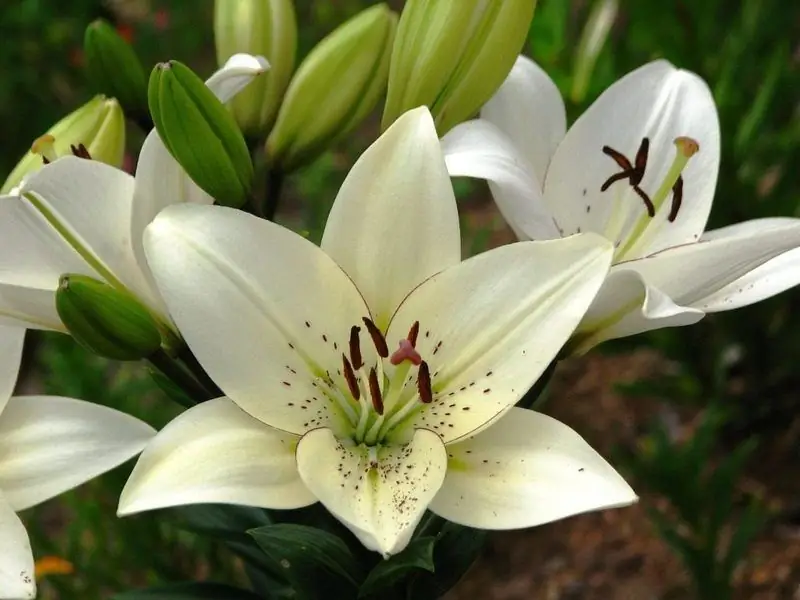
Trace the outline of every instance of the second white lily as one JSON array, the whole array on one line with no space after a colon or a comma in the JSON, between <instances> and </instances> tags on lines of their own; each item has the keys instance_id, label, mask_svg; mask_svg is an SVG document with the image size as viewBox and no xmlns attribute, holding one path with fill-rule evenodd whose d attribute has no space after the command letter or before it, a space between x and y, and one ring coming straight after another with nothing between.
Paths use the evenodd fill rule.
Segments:
<instances>
[{"instance_id":1,"label":"second white lily","mask_svg":"<svg viewBox=\"0 0 800 600\"><path fill-rule=\"evenodd\" d=\"M614 267L571 342L571 350L581 352L606 339L622 337L657 328L693 324L709 312L734 309L770 297L800 282L800 254L791 251L800 246L800 220L787 218L759 219L704 233L716 185L720 159L719 121L711 92L701 78L661 60L635 70L608 88L567 132L564 104L554 83L535 63L521 55L507 80L481 112L481 119L459 125L442 139L450 175L487 178L498 207L520 239L549 239L590 231L601 234L614 244Z\"/></svg>"},{"instance_id":2,"label":"second white lily","mask_svg":"<svg viewBox=\"0 0 800 600\"><path fill-rule=\"evenodd\" d=\"M586 511L631 503L637 498L621 477L571 429L544 415L513 407L553 359L582 316L607 273L612 248L600 238L589 234L562 241L517 243L462 262L456 204L430 113L424 107L403 115L359 159L345 181L332 208L320 248L276 224L230 209L186 205L167 208L146 231L146 254L169 309L194 354L227 396L191 408L169 424L143 453L120 499L120 514L190 503L217 502L292 509L320 501L368 547L387 556L405 548L426 508L452 521L489 529L527 527Z\"/></svg>"}]
</instances>

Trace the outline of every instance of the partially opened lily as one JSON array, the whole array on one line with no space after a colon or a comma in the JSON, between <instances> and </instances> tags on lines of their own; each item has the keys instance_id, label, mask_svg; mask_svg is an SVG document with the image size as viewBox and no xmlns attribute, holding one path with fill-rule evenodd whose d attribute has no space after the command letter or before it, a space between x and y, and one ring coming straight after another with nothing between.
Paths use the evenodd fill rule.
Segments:
<instances>
[{"instance_id":1,"label":"partially opened lily","mask_svg":"<svg viewBox=\"0 0 800 600\"><path fill-rule=\"evenodd\" d=\"M145 238L148 260L174 320L202 365L227 396L191 408L167 426L144 452L121 496L120 514L191 503L217 502L292 509L320 501L368 547L388 556L405 548L426 508L450 520L482 528L497 529L530 526L590 510L632 503L636 496L620 476L571 429L544 415L513 407L553 359L588 307L607 272L612 247L596 235L575 236L565 241L516 243L462 262L456 205L430 113L424 107L405 114L359 159L345 181L332 208L320 248L278 225L227 208L190 206L168 207L148 228Z\"/></svg>"},{"instance_id":2,"label":"partially opened lily","mask_svg":"<svg viewBox=\"0 0 800 600\"><path fill-rule=\"evenodd\" d=\"M35 598L34 557L23 523L16 513L40 503L77 486L117 466L139 453L155 432L150 426L130 416L106 407L74 399L48 396L19 396L0 403L0 599L11 600Z\"/></svg>"},{"instance_id":3,"label":"partially opened lily","mask_svg":"<svg viewBox=\"0 0 800 600\"><path fill-rule=\"evenodd\" d=\"M565 107L554 83L532 60L520 56L507 80L481 113L481 119L460 125L442 139L450 175L487 178L498 207L520 239L549 239L589 231L600 233L614 244L614 267L569 346L580 352L606 339L621 337L657 328L695 323L706 313L737 308L774 295L800 282L796 254L784 254L800 246L800 220L787 218L759 219L704 233L713 198L720 161L719 121L711 92L703 80L662 60L642 66L614 84L566 131Z\"/></svg>"},{"instance_id":4,"label":"partially opened lily","mask_svg":"<svg viewBox=\"0 0 800 600\"><path fill-rule=\"evenodd\" d=\"M96 161L70 156L55 160L27 178L11 195L0 197L0 365L18 363L25 328L65 331L56 311L54 296L61 274L70 273L91 276L131 293L149 309L168 337L175 332L147 268L142 245L143 230L166 205L185 202L211 204L214 200L199 189L186 175L153 130L144 142L135 178L123 171ZM247 55L236 55L206 82L224 102L267 68L263 59Z\"/></svg>"}]
</instances>

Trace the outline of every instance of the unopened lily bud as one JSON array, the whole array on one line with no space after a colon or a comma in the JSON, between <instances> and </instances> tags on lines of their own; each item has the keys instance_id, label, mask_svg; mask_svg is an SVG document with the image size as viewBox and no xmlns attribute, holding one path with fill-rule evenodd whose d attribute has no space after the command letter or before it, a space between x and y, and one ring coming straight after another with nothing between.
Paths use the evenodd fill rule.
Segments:
<instances>
[{"instance_id":1,"label":"unopened lily bud","mask_svg":"<svg viewBox=\"0 0 800 600\"><path fill-rule=\"evenodd\" d=\"M251 188L253 176L253 167L244 138L232 116L214 94L194 72L180 62L171 61L156 65L151 75L148 88L148 103L155 127L167 149L196 184L223 205L237 207L243 205Z\"/></svg>"},{"instance_id":2,"label":"unopened lily bud","mask_svg":"<svg viewBox=\"0 0 800 600\"><path fill-rule=\"evenodd\" d=\"M272 164L285 171L289 171L314 159L328 147L357 126L370 112L385 90L389 67L390 51L397 20L397 16L384 4L378 4L363 11L340 26L320 42L300 65L289 86L274 128L267 141L267 154Z\"/></svg>"},{"instance_id":3,"label":"unopened lily bud","mask_svg":"<svg viewBox=\"0 0 800 600\"><path fill-rule=\"evenodd\" d=\"M0 190L0 194L5 194L20 184L23 178L41 168L45 163L57 157L74 153L73 148L78 149L83 145L91 158L118 167L122 164L125 145L125 118L119 103L114 99L108 99L100 94L81 107L65 117L48 130L39 140L47 141L47 151L49 155L46 160L39 149L40 143L23 157L8 177Z\"/></svg>"},{"instance_id":4,"label":"unopened lily bud","mask_svg":"<svg viewBox=\"0 0 800 600\"><path fill-rule=\"evenodd\" d=\"M402 113L419 106L427 106L434 117L438 133L443 135L454 126L475 114L491 97L508 75L525 42L537 0L408 0L401 14L392 54L387 96L381 127L386 130Z\"/></svg>"},{"instance_id":5,"label":"unopened lily bud","mask_svg":"<svg viewBox=\"0 0 800 600\"><path fill-rule=\"evenodd\" d=\"M223 65L233 54L242 53L265 57L271 68L230 101L229 108L245 135L253 137L265 137L273 123L294 67L297 37L296 16L292 0L215 0L214 31L218 64Z\"/></svg>"},{"instance_id":6,"label":"unopened lily bud","mask_svg":"<svg viewBox=\"0 0 800 600\"><path fill-rule=\"evenodd\" d=\"M84 38L84 52L86 69L88 77L98 92L117 98L129 115L147 115L147 77L141 62L133 49L117 32L114 27L102 20L96 20L87 27Z\"/></svg>"},{"instance_id":7,"label":"unopened lily bud","mask_svg":"<svg viewBox=\"0 0 800 600\"><path fill-rule=\"evenodd\" d=\"M56 308L60 318L71 335L83 346L102 357L123 361L143 359L158 350L161 344L161 336L153 317L132 295L88 276L67 274L61 277L56 296Z\"/></svg>"},{"instance_id":8,"label":"unopened lily bud","mask_svg":"<svg viewBox=\"0 0 800 600\"><path fill-rule=\"evenodd\" d=\"M575 57L575 65L572 86L570 93L571 100L576 103L582 102L586 95L593 70L598 57L606 41L619 9L618 0L596 0L583 30Z\"/></svg>"}]
</instances>

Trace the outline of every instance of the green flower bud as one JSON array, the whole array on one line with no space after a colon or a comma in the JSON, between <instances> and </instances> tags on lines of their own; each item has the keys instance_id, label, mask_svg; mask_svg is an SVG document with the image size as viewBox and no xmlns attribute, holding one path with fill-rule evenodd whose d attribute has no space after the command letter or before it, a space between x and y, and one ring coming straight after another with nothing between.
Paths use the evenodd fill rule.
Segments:
<instances>
[{"instance_id":1,"label":"green flower bud","mask_svg":"<svg viewBox=\"0 0 800 600\"><path fill-rule=\"evenodd\" d=\"M408 0L402 12L392 52L387 97L381 128L386 129L404 112L422 105L428 106L435 120L439 134L443 135L454 126L475 114L491 97L508 75L525 42L537 0Z\"/></svg>"},{"instance_id":2,"label":"green flower bud","mask_svg":"<svg viewBox=\"0 0 800 600\"><path fill-rule=\"evenodd\" d=\"M398 17L383 3L366 9L340 26L320 42L300 65L289 86L274 128L267 141L267 155L272 163L285 172L311 161L332 144L353 129L367 116L385 90L389 67L390 50Z\"/></svg>"},{"instance_id":3,"label":"green flower bud","mask_svg":"<svg viewBox=\"0 0 800 600\"><path fill-rule=\"evenodd\" d=\"M147 115L147 77L144 69L134 50L117 32L113 27L103 20L96 20L86 28L84 39L84 51L87 76L98 91L118 99L129 115Z\"/></svg>"},{"instance_id":4,"label":"green flower bud","mask_svg":"<svg viewBox=\"0 0 800 600\"><path fill-rule=\"evenodd\" d=\"M594 3L589 17L583 30L575 57L575 66L570 97L573 102L578 103L582 102L586 95L593 70L598 57L605 43L618 11L618 0L598 0Z\"/></svg>"},{"instance_id":5,"label":"green flower bud","mask_svg":"<svg viewBox=\"0 0 800 600\"><path fill-rule=\"evenodd\" d=\"M48 141L46 152L36 147L28 152L11 172L0 190L0 194L5 194L18 185L24 177L40 169L45 162L52 161L59 156L72 153L72 147L79 148L82 144L93 159L120 167L124 156L125 140L125 118L119 103L114 99L109 99L99 95L51 127L45 135L40 138Z\"/></svg>"},{"instance_id":6,"label":"green flower bud","mask_svg":"<svg viewBox=\"0 0 800 600\"><path fill-rule=\"evenodd\" d=\"M250 191L253 177L253 168L248 149L242 134L230 113L198 76L179 61L157 64L151 75L148 88L148 99L150 111L155 127L167 149L196 184L223 205L238 207L244 204Z\"/></svg>"},{"instance_id":7,"label":"green flower bud","mask_svg":"<svg viewBox=\"0 0 800 600\"><path fill-rule=\"evenodd\" d=\"M152 315L130 294L88 276L68 274L62 276L56 294L56 309L63 323L71 335L83 346L102 357L122 361L143 359L158 350L161 344L161 336Z\"/></svg>"},{"instance_id":8,"label":"green flower bud","mask_svg":"<svg viewBox=\"0 0 800 600\"><path fill-rule=\"evenodd\" d=\"M264 56L270 64L270 68L229 102L229 107L241 129L246 135L258 138L266 136L273 123L294 67L297 38L296 16L292 0L215 0L214 30L217 59L220 66L235 53L242 53Z\"/></svg>"}]
</instances>

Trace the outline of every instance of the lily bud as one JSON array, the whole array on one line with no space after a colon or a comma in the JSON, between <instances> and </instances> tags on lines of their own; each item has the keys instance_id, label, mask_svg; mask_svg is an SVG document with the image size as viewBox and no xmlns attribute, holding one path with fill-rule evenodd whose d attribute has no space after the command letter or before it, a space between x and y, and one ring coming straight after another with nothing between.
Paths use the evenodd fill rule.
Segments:
<instances>
[{"instance_id":1,"label":"lily bud","mask_svg":"<svg viewBox=\"0 0 800 600\"><path fill-rule=\"evenodd\" d=\"M265 56L271 68L230 101L229 108L242 131L248 136L261 137L266 135L273 123L294 67L297 37L296 16L292 0L215 0L214 31L218 64L223 65L233 54L242 53Z\"/></svg>"},{"instance_id":2,"label":"lily bud","mask_svg":"<svg viewBox=\"0 0 800 600\"><path fill-rule=\"evenodd\" d=\"M91 158L117 167L121 166L124 154L125 142L125 118L119 103L114 99L108 99L100 94L81 107L65 117L48 130L44 137L52 142L51 155L56 157L72 153L71 146L85 146ZM0 194L5 194L20 184L23 178L41 168L44 164L43 156L31 149L21 160L8 177L0 190Z\"/></svg>"},{"instance_id":3,"label":"lily bud","mask_svg":"<svg viewBox=\"0 0 800 600\"><path fill-rule=\"evenodd\" d=\"M593 6L589 17L584 27L575 57L575 64L570 99L576 103L582 102L586 95L593 70L598 57L606 41L617 14L619 7L619 0L596 0Z\"/></svg>"},{"instance_id":4,"label":"lily bud","mask_svg":"<svg viewBox=\"0 0 800 600\"><path fill-rule=\"evenodd\" d=\"M491 97L508 75L525 42L537 0L408 0L401 14L392 54L387 96L381 127L386 130L402 113L419 106L427 105L433 116L440 136L478 111Z\"/></svg>"},{"instance_id":5,"label":"lily bud","mask_svg":"<svg viewBox=\"0 0 800 600\"><path fill-rule=\"evenodd\" d=\"M129 114L146 115L147 107L147 77L144 69L134 50L117 32L111 25L99 18L87 27L84 38L84 53L88 77L98 91L118 99Z\"/></svg>"},{"instance_id":6,"label":"lily bud","mask_svg":"<svg viewBox=\"0 0 800 600\"><path fill-rule=\"evenodd\" d=\"M253 167L244 138L232 116L214 94L194 72L180 62L171 61L156 65L151 75L148 88L148 103L155 127L167 149L196 184L223 205L237 207L243 205L251 188L253 176Z\"/></svg>"},{"instance_id":7,"label":"lily bud","mask_svg":"<svg viewBox=\"0 0 800 600\"><path fill-rule=\"evenodd\" d=\"M274 128L267 141L267 154L271 162L283 171L288 171L311 161L329 146L356 127L369 113L385 90L389 68L390 50L398 17L383 3L365 10L344 23L320 42L300 65L289 86Z\"/></svg>"},{"instance_id":8,"label":"lily bud","mask_svg":"<svg viewBox=\"0 0 800 600\"><path fill-rule=\"evenodd\" d=\"M56 308L60 318L71 335L83 346L102 357L124 361L145 358L157 350L161 344L161 336L154 320L150 314L133 296L110 285L87 276L68 274L62 276L56 294Z\"/></svg>"}]
</instances>

